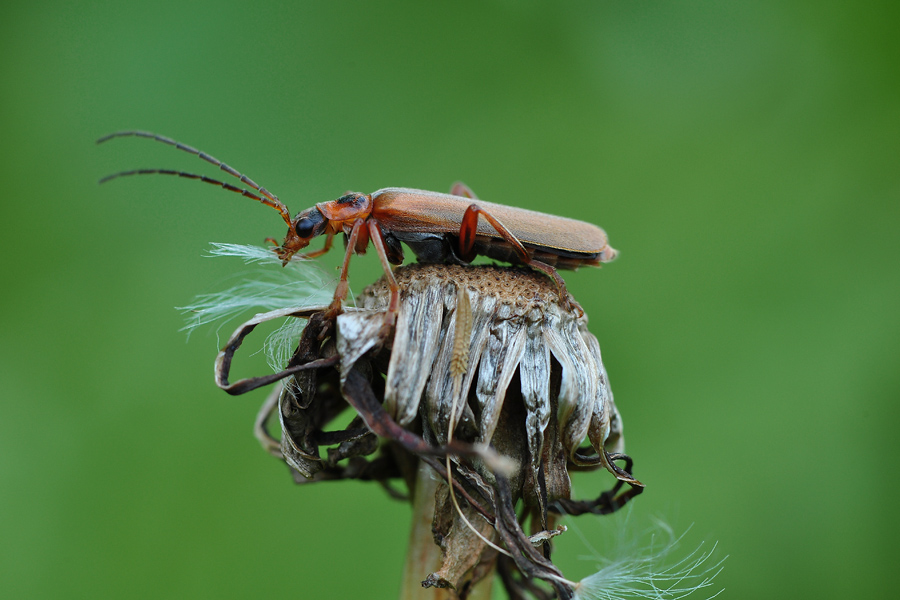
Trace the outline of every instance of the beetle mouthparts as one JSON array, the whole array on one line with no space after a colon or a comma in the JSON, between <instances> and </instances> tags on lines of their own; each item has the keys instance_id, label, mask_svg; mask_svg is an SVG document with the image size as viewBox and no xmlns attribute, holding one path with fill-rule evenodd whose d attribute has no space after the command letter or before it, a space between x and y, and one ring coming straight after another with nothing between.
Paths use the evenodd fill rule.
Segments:
<instances>
[{"instance_id":1,"label":"beetle mouthparts","mask_svg":"<svg viewBox=\"0 0 900 600\"><path fill-rule=\"evenodd\" d=\"M281 261L282 262L282 266L286 266L290 261L294 253L290 251L286 250L282 247L278 247L274 249L276 254Z\"/></svg>"}]
</instances>

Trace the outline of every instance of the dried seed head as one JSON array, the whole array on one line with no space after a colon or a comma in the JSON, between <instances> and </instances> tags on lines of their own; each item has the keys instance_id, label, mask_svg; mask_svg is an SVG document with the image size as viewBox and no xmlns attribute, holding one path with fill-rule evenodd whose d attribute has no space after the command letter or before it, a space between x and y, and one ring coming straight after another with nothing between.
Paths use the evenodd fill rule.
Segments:
<instances>
[{"instance_id":1,"label":"dried seed head","mask_svg":"<svg viewBox=\"0 0 900 600\"><path fill-rule=\"evenodd\" d=\"M421 488L422 473L441 479L428 490L434 538L444 554L423 584L466 591L496 564L507 588L521 596L535 577L549 582L561 598L571 597L572 586L548 559L557 514L611 513L643 489L630 474L632 460L623 454L622 420L615 405L596 338L587 330L587 318L573 299L563 303L553 281L528 269L417 264L397 269L394 275L402 293L398 314L387 314L390 291L383 279L366 289L357 299L358 308L348 309L333 322L315 306L291 314L311 319L284 374L293 374L289 384L281 386L277 403L282 433L280 443L265 434L265 414L258 432L268 450L276 452L276 443L299 483L345 478L388 480L403 477L410 494ZM591 501L570 500L569 468L591 469L603 466L617 477L614 488ZM234 335L220 358L218 381L230 391L246 389L246 382L226 383L230 356L250 329L267 318L259 315ZM360 414L343 432L324 430L348 403ZM525 535L520 520L530 519L531 537ZM614 462L626 460L625 470ZM619 493L624 482L632 488ZM285 316L288 308L271 315ZM330 446L323 457L319 447ZM519 501L525 511L515 512Z\"/></svg>"},{"instance_id":2,"label":"dried seed head","mask_svg":"<svg viewBox=\"0 0 900 600\"><path fill-rule=\"evenodd\" d=\"M551 418L556 422L556 433L568 459L577 464L585 463L577 448L587 436L597 453L623 451L622 420L615 406L596 338L587 330L587 320L580 307L562 308L557 290L551 280L530 270L484 266L475 268L452 265L412 265L396 270L395 277L403 292L385 380L384 407L402 425L409 425L421 412L428 429L439 443L447 443L449 423L459 424L455 437L489 444L494 437L511 384L524 409L524 424L532 466L538 467ZM358 326L345 333L344 321L377 320L376 313L386 308L390 293L383 279L361 293L358 302L363 309L375 311L370 316L360 313L338 317L338 330L347 349L367 346ZM467 358L464 372L458 366L461 355ZM458 305L463 293L469 308Z\"/></svg>"},{"instance_id":3,"label":"dried seed head","mask_svg":"<svg viewBox=\"0 0 900 600\"><path fill-rule=\"evenodd\" d=\"M392 340L382 351L383 408L402 426L420 429L428 442L440 447L455 439L492 447L520 467L507 475L511 499L525 501L535 533L549 530L548 510L556 501L568 501L570 494L569 466L587 467L606 466L618 476L624 473L608 460L609 452L618 453L623 449L622 421L613 400L596 338L587 329L587 317L573 301L564 306L552 281L527 269L438 265L412 265L395 271L395 278L403 293ZM436 489L434 533L445 554L441 569L430 576L426 584L459 588L466 573L471 577L482 551L491 552L483 531L475 531L473 510L452 512L451 487L445 483ZM357 300L362 310L338 316L338 352L342 357L343 372L354 367L352 357L361 357L372 348L371 332L378 327L391 294L383 280L366 289ZM456 461L458 470L470 472L493 486L497 481L497 472L477 458L464 463ZM586 437L593 449L590 457L578 449Z\"/></svg>"}]
</instances>

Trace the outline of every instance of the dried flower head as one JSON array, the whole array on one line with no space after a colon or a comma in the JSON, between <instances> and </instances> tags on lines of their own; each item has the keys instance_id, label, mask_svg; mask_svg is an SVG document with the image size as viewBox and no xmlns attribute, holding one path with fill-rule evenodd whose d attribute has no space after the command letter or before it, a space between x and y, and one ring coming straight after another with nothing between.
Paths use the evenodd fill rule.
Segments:
<instances>
[{"instance_id":1,"label":"dried flower head","mask_svg":"<svg viewBox=\"0 0 900 600\"><path fill-rule=\"evenodd\" d=\"M451 597L466 598L477 584L496 568L512 598L551 596L535 579L546 581L560 598L571 598L576 584L565 579L550 560L550 540L565 529L555 527L558 514L611 513L641 491L643 485L631 476L632 462L624 453L623 423L614 402L596 338L587 330L587 318L574 300L562 306L557 288L545 277L526 269L483 266L411 265L394 271L402 292L399 313L387 313L389 290L383 280L366 289L357 299L358 306L332 319L318 307L283 309L258 316L237 330L217 360L217 383L233 394L286 378L265 403L256 430L267 449L289 463L298 483L348 478L380 481L397 497L411 497L417 511L431 515L431 534L441 553L435 565L411 552L406 574L425 585L453 590ZM281 373L228 383L231 358L245 336L261 322L286 315L310 319L291 360ZM616 477L615 485L592 501L572 501L569 469L588 470L603 467ZM349 403L358 414L342 431L327 431L327 426ZM265 427L270 414L278 411L281 439L272 438ZM391 485L398 478L406 483L406 493Z\"/></svg>"}]
</instances>

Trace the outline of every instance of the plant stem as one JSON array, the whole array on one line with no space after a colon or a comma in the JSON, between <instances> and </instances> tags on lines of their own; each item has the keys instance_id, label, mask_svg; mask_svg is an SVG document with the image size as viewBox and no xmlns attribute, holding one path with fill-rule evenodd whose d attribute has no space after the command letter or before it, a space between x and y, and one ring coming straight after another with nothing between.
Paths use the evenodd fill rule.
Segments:
<instances>
[{"instance_id":1,"label":"plant stem","mask_svg":"<svg viewBox=\"0 0 900 600\"><path fill-rule=\"evenodd\" d=\"M459 600L456 591L448 588L422 588L422 581L431 573L441 568L443 558L441 549L434 541L432 530L435 497L438 481L436 474L427 464L420 463L416 477L416 483L413 498L413 512L407 557L404 569L400 600ZM466 595L466 600L490 600L491 596L493 580L492 574L488 574Z\"/></svg>"}]
</instances>

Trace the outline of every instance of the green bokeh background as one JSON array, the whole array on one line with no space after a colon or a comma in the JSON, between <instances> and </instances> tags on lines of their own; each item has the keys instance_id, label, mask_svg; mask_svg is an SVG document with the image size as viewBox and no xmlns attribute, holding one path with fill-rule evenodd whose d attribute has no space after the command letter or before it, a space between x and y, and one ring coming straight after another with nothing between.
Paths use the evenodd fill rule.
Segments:
<instances>
[{"instance_id":1,"label":"green bokeh background","mask_svg":"<svg viewBox=\"0 0 900 600\"><path fill-rule=\"evenodd\" d=\"M211 330L185 341L179 307L199 293L220 289L246 268L237 261L204 258L209 242L259 243L285 229L275 212L235 195L172 178L132 178L97 187L100 175L135 167L169 167L215 174L215 169L162 145L131 138L96 147L93 140L115 130L137 128L165 133L220 157L276 192L294 212L352 189L366 191L396 185L441 190L462 178L484 199L575 217L602 225L623 254L612 266L564 275L600 341L640 476L649 486L629 517L637 524L659 515L730 556L717 584L732 598L813 598L886 597L897 557L897 422L900 385L900 167L900 78L897 4L793 1L660 3L627 1L408 3L160 2L141 5L97 2L8 3L0 27L3 222L0 372L0 596L10 598L397 597L409 512L373 485L346 483L296 488L282 465L259 449L250 428L262 396L230 398L213 386L211 368L219 341ZM572 534L559 540L560 561L570 578L590 573L586 544ZM575 523L589 540L628 521L585 517ZM353 262L355 289L378 276L372 255ZM608 477L578 480L584 497L609 484ZM339 256L324 259L330 273Z\"/></svg>"}]
</instances>

